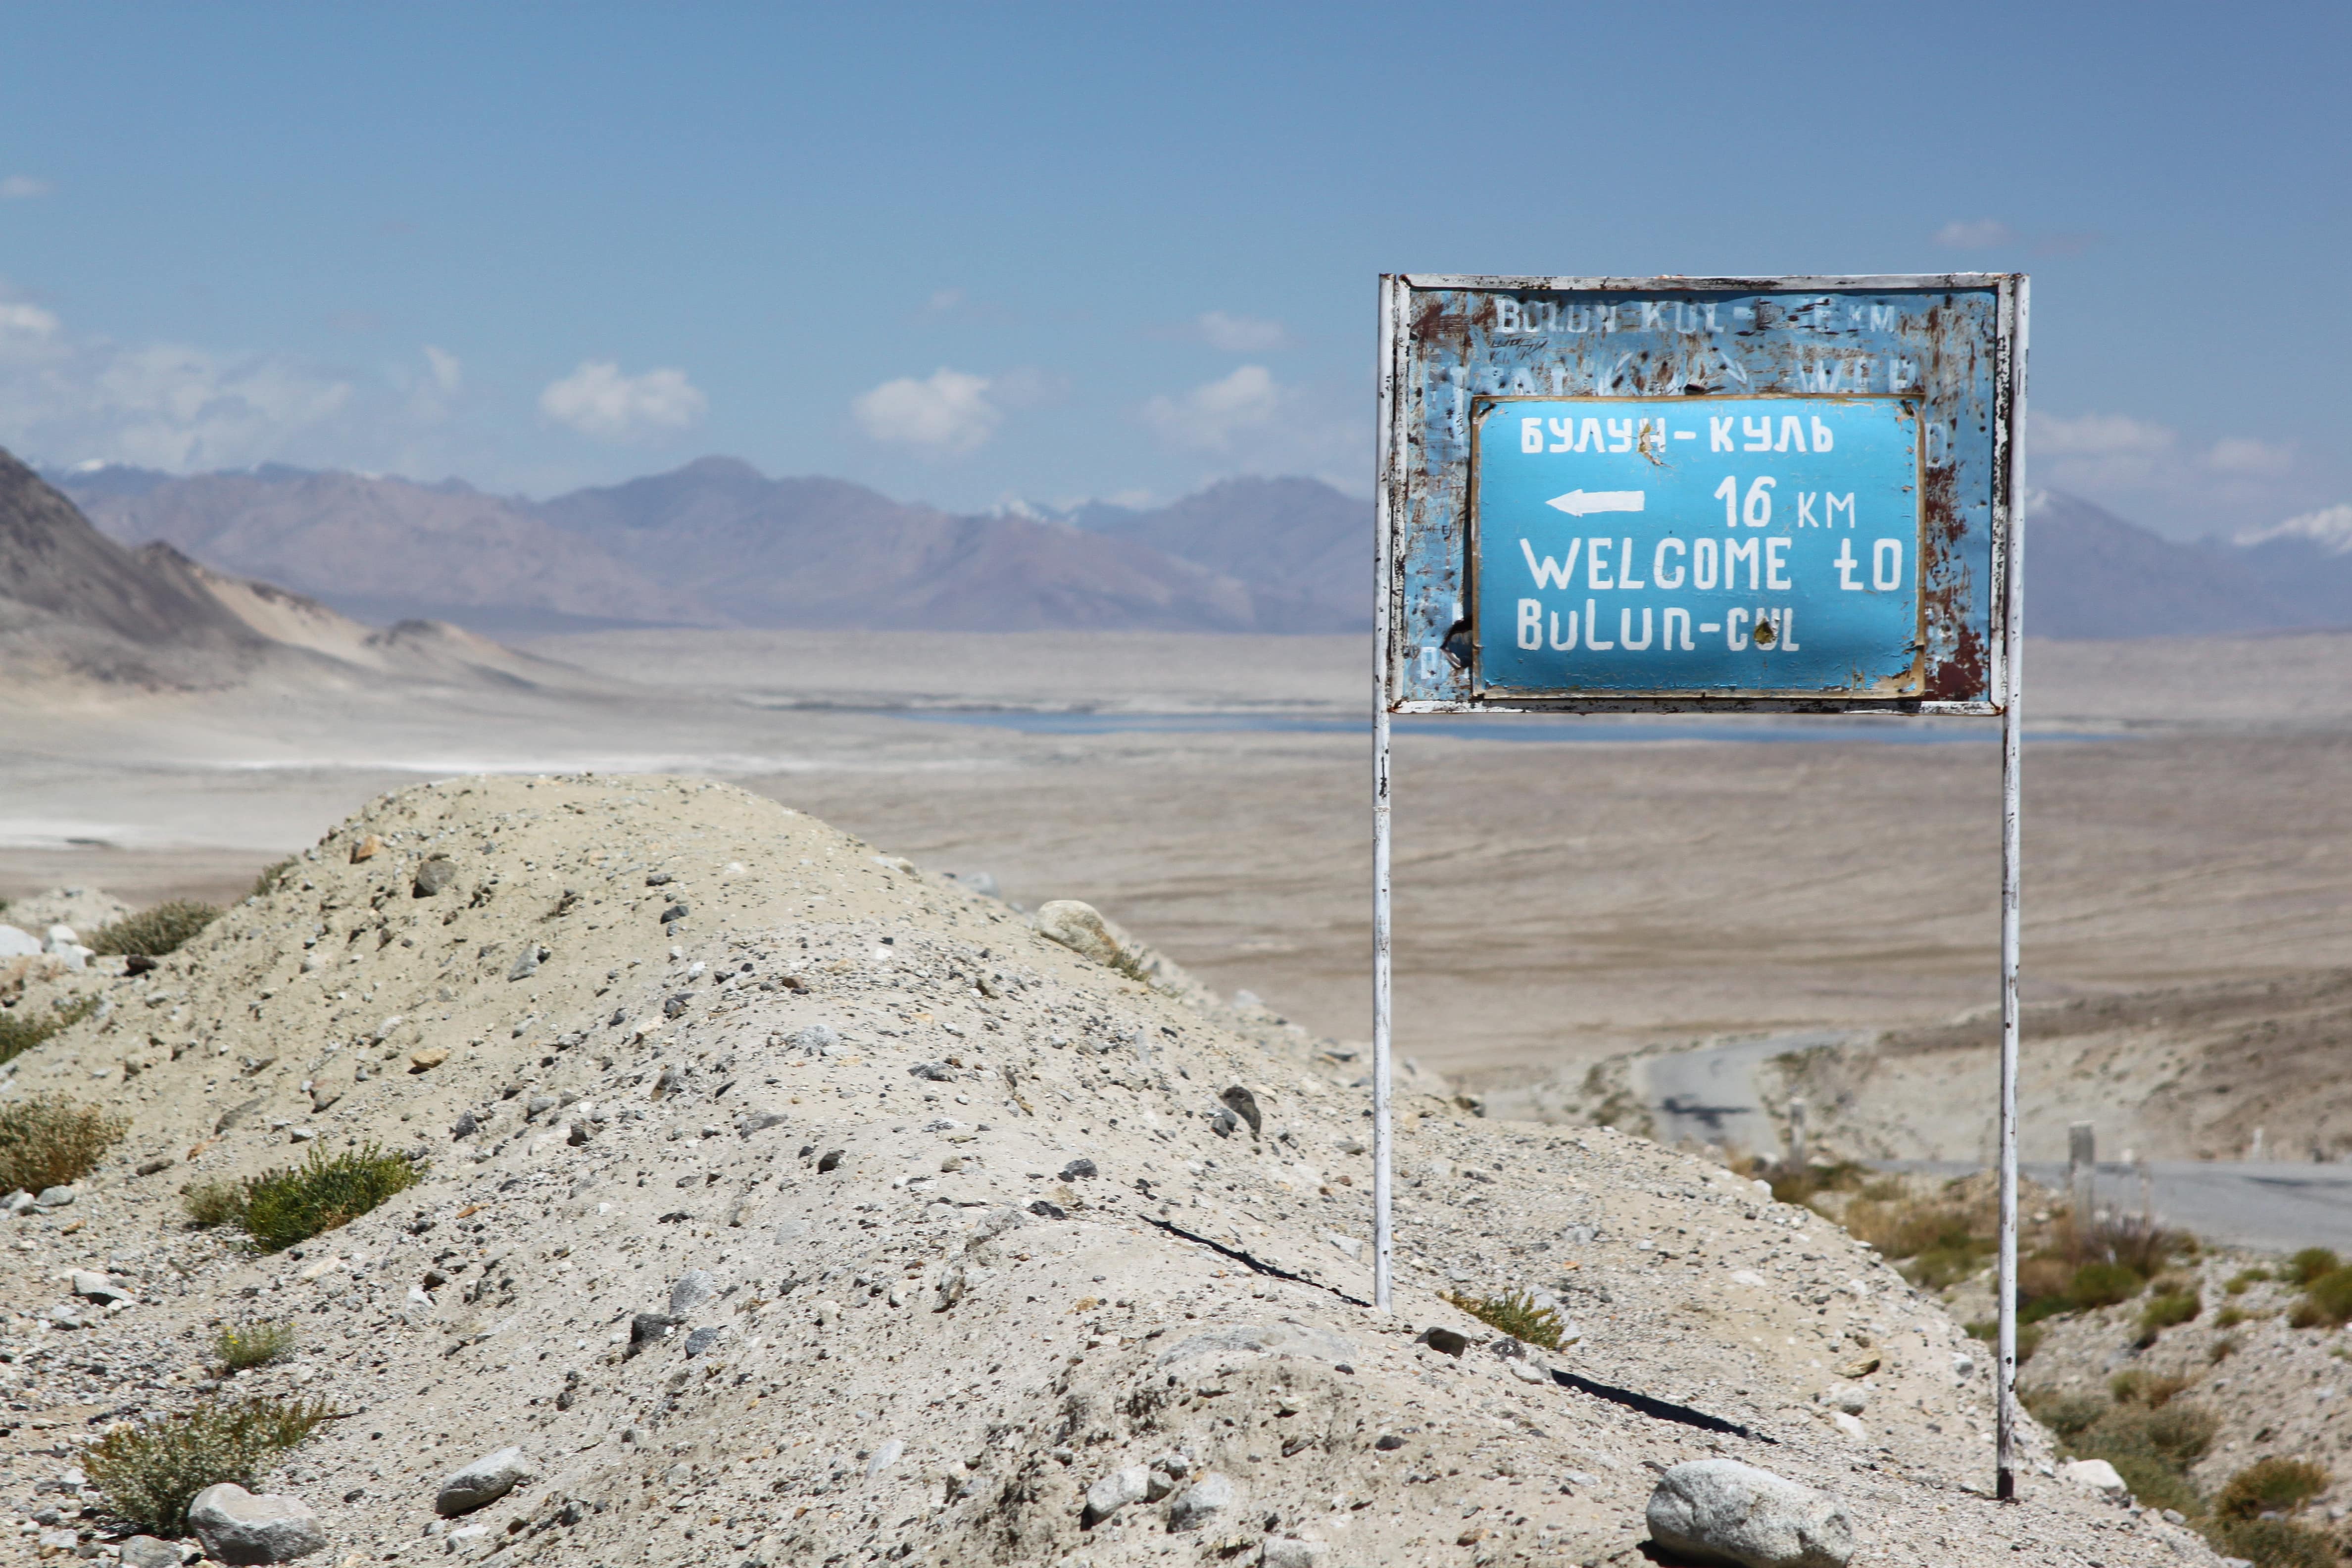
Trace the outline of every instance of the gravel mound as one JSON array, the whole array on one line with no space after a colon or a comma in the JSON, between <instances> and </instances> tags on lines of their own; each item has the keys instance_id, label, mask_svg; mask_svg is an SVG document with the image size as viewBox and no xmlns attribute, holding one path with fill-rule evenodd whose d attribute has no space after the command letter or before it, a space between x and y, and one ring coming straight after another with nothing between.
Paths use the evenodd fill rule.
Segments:
<instances>
[{"instance_id":1,"label":"gravel mound","mask_svg":"<svg viewBox=\"0 0 2352 1568\"><path fill-rule=\"evenodd\" d=\"M72 1457L91 1436L220 1395L321 1398L342 1413L256 1488L310 1506L338 1563L447 1558L650 1563L1633 1562L1656 1478L1682 1461L1733 1458L1836 1500L1864 1563L2111 1564L2210 1561L2192 1537L2053 1479L2038 1432L2021 1506L1990 1502L1990 1386L1955 1323L1839 1229L1714 1166L1622 1134L1483 1122L1442 1092L1401 1095L1398 1311L1371 1311L1365 1064L1342 1047L1253 1026L1139 945L1109 967L1043 935L1011 907L738 789L666 778L463 779L387 795L309 851L281 883L137 977L113 961L28 989L19 1007L87 993L100 1011L16 1061L4 1094L67 1093L131 1117L130 1135L66 1203L24 1206L0 1251L11 1415L0 1492L37 1530L104 1536ZM268 1257L186 1225L179 1190L370 1143L413 1156L425 1180L345 1227ZM1527 1290L1566 1321L1559 1352L1508 1342L1445 1298ZM220 1323L291 1321L293 1358L224 1378L207 1353ZM106 1275L106 1302L70 1294L73 1269Z\"/></svg>"}]
</instances>

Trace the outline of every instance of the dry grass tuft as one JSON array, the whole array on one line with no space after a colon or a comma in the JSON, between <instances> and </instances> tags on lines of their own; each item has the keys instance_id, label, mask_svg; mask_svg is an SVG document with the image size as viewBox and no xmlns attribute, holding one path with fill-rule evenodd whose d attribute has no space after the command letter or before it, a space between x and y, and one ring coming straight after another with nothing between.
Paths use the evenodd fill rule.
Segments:
<instances>
[{"instance_id":1,"label":"dry grass tuft","mask_svg":"<svg viewBox=\"0 0 2352 1568\"><path fill-rule=\"evenodd\" d=\"M205 1488L225 1482L257 1489L261 1473L277 1456L300 1444L320 1426L341 1415L321 1403L260 1398L235 1403L209 1402L183 1415L147 1424L119 1427L82 1452L79 1464L116 1516L151 1533L169 1537L184 1533L188 1503Z\"/></svg>"},{"instance_id":2,"label":"dry grass tuft","mask_svg":"<svg viewBox=\"0 0 2352 1568\"><path fill-rule=\"evenodd\" d=\"M95 1169L128 1129L129 1120L58 1097L44 1096L0 1108L0 1193L19 1189L37 1193L47 1187L70 1184Z\"/></svg>"},{"instance_id":3,"label":"dry grass tuft","mask_svg":"<svg viewBox=\"0 0 2352 1568\"><path fill-rule=\"evenodd\" d=\"M89 946L97 953L159 957L173 952L199 933L224 911L215 906L191 900L171 900L123 918L98 930L89 940Z\"/></svg>"},{"instance_id":4,"label":"dry grass tuft","mask_svg":"<svg viewBox=\"0 0 2352 1568\"><path fill-rule=\"evenodd\" d=\"M1504 1295L1475 1298L1458 1293L1448 1293L1444 1299L1478 1320L1517 1340L1548 1349L1559 1349L1561 1327L1555 1312L1550 1308L1537 1308L1530 1294L1521 1292Z\"/></svg>"},{"instance_id":5,"label":"dry grass tuft","mask_svg":"<svg viewBox=\"0 0 2352 1568\"><path fill-rule=\"evenodd\" d=\"M224 1325L214 1339L215 1361L227 1371L242 1371L278 1362L292 1353L299 1340L293 1323L281 1321L260 1321L242 1324Z\"/></svg>"},{"instance_id":6,"label":"dry grass tuft","mask_svg":"<svg viewBox=\"0 0 2352 1568\"><path fill-rule=\"evenodd\" d=\"M90 1016L100 1004L97 996L83 996L37 1016L26 1016L29 1010L22 1007L0 1012L0 1063L9 1060L44 1043L66 1028Z\"/></svg>"}]
</instances>

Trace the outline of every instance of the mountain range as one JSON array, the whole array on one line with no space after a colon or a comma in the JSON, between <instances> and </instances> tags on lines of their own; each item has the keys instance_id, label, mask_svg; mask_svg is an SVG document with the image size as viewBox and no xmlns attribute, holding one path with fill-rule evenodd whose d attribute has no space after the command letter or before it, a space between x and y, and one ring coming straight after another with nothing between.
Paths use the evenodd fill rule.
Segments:
<instances>
[{"instance_id":1,"label":"mountain range","mask_svg":"<svg viewBox=\"0 0 2352 1568\"><path fill-rule=\"evenodd\" d=\"M1343 632L1370 626L1371 505L1310 479L1230 479L1169 505L1140 510L1096 502L1060 511L1023 506L961 516L826 477L770 479L740 460L712 456L664 473L538 501L485 494L467 486L275 467L184 477L112 467L48 476L111 539L129 545L159 541L220 571L273 582L361 620L439 619L497 637L631 625L965 630L1087 629ZM2352 625L2352 508L2226 541L2171 542L2077 497L2049 490L2033 500L2028 557L2029 626L2038 636L2084 638L2259 632Z\"/></svg>"},{"instance_id":2,"label":"mountain range","mask_svg":"<svg viewBox=\"0 0 2352 1568\"><path fill-rule=\"evenodd\" d=\"M415 618L378 630L299 593L214 570L160 540L130 548L95 529L70 500L6 451L0 451L0 696L49 701L90 687L132 691L214 690L263 680L364 687L383 679L460 685L582 687L600 684L578 670L509 648L455 625Z\"/></svg>"}]
</instances>

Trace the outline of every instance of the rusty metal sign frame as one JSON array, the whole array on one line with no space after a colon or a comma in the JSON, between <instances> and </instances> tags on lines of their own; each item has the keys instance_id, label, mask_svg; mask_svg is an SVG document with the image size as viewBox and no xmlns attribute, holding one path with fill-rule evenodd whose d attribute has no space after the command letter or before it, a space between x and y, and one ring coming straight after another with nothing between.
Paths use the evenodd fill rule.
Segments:
<instances>
[{"instance_id":1,"label":"rusty metal sign frame","mask_svg":"<svg viewBox=\"0 0 2352 1568\"><path fill-rule=\"evenodd\" d=\"M2024 433L2030 282L2021 273L1750 278L1586 278L1388 274L1380 278L1373 764L1373 945L1374 1294L1380 1310L1392 1308L1391 715L1395 713L1728 711L1982 715L2002 718L2003 804L2000 952L2002 1028L1999 1099L1999 1226L1995 1496L2014 1500L2016 1447L2017 1105L2021 815ZM1943 560L1919 563L1923 655L1935 674L1919 697L1704 691L1496 699L1478 690L1458 639L1478 632L1470 616L1469 442L1430 441L1431 362L1424 345L1445 331L1464 342L1493 328L1497 297L1585 297L1615 311L1630 298L1650 328L1675 304L1682 354L1653 353L1642 399L1668 407L1732 380L1750 391L1761 371L1769 389L1823 393L1823 355L1794 337L1754 353L1703 358L1725 320L1705 307L1763 296L1808 296L1827 304L1888 295L1911 296L1932 325L1953 295L1980 300L1971 342L1921 342L1921 378L1934 403L1929 350L1967 360L1941 365L1947 405L1965 372L1964 413L1979 418L1981 475L1922 476L1923 532L1954 547ZM1608 394L1640 348L1622 362L1582 363L1579 395ZM1969 517L1927 515L1936 505L1982 510L1981 541ZM1513 395L1508 373L1533 368L1522 354L1487 395ZM1563 393L1570 363L1563 356L1559 378L1528 393ZM1440 295L1468 302L1448 325ZM1687 331L1694 308L1708 330L1705 341ZM1471 385L1462 383L1457 401L1466 420ZM1440 308L1416 310L1417 295Z\"/></svg>"},{"instance_id":2,"label":"rusty metal sign frame","mask_svg":"<svg viewBox=\"0 0 2352 1568\"><path fill-rule=\"evenodd\" d=\"M1395 274L1381 279L1380 456L1376 497L1381 543L1381 705L1390 712L1856 712L1999 715L2004 704L2008 587L2021 488L2015 481L2023 289L2021 274L1956 274L1830 277L1596 278ZM1950 431L1940 451L1923 458L1919 589L1924 681L1916 696L1829 690L1664 689L1633 693L1507 694L1480 689L1482 627L1474 590L1473 405L1523 396L1601 397L1669 412L1710 397L1843 396L1857 394L1916 398L1929 431ZM1517 322L1548 315L1554 331L1497 327L1505 316Z\"/></svg>"}]
</instances>

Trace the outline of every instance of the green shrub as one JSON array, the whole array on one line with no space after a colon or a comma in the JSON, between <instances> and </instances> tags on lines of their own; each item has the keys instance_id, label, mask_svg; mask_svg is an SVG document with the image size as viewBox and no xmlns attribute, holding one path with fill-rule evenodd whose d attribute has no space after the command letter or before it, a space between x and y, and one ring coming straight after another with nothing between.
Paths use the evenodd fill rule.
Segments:
<instances>
[{"instance_id":1,"label":"green shrub","mask_svg":"<svg viewBox=\"0 0 2352 1568\"><path fill-rule=\"evenodd\" d=\"M315 1143L303 1164L233 1183L209 1182L186 1190L183 1200L192 1223L199 1227L233 1225L244 1229L261 1251L274 1253L347 1224L418 1182L419 1173L404 1155L384 1152L374 1144L329 1156Z\"/></svg>"},{"instance_id":2,"label":"green shrub","mask_svg":"<svg viewBox=\"0 0 2352 1568\"><path fill-rule=\"evenodd\" d=\"M2042 1339L2042 1331L2038 1324L2025 1321L2021 1314L2016 1336L2017 1363L2021 1368L2030 1362ZM1986 1320L1969 1322L1965 1331L1974 1338L1997 1347L1998 1320Z\"/></svg>"},{"instance_id":3,"label":"green shrub","mask_svg":"<svg viewBox=\"0 0 2352 1568\"><path fill-rule=\"evenodd\" d=\"M2109 1380L2110 1395L2119 1405L2137 1403L2151 1410L2163 1408L2172 1398L2190 1386L2191 1379L2177 1375L2158 1375L2137 1370L2129 1370L2116 1374Z\"/></svg>"},{"instance_id":4,"label":"green shrub","mask_svg":"<svg viewBox=\"0 0 2352 1568\"><path fill-rule=\"evenodd\" d=\"M2228 1482L2215 1500L2214 1511L2220 1518L2252 1519L2266 1512L2293 1512L2326 1490L2331 1479L2329 1473L2318 1465L2302 1460L2269 1457L2240 1470Z\"/></svg>"},{"instance_id":5,"label":"green shrub","mask_svg":"<svg viewBox=\"0 0 2352 1568\"><path fill-rule=\"evenodd\" d=\"M2335 1271L2343 1265L2336 1252L2323 1247L2303 1248L2287 1260L2284 1278L2297 1286L2307 1286L2321 1277Z\"/></svg>"},{"instance_id":6,"label":"green shrub","mask_svg":"<svg viewBox=\"0 0 2352 1568\"><path fill-rule=\"evenodd\" d=\"M258 898L267 897L278 890L287 876L298 864L297 858L289 857L267 867L257 875L248 895Z\"/></svg>"},{"instance_id":7,"label":"green shrub","mask_svg":"<svg viewBox=\"0 0 2352 1568\"><path fill-rule=\"evenodd\" d=\"M158 1536L184 1534L187 1505L203 1489L226 1482L257 1489L263 1470L280 1454L302 1443L319 1426L341 1416L320 1402L295 1403L262 1398L235 1403L207 1402L184 1415L148 1424L119 1427L82 1451L79 1465L116 1516Z\"/></svg>"},{"instance_id":8,"label":"green shrub","mask_svg":"<svg viewBox=\"0 0 2352 1568\"><path fill-rule=\"evenodd\" d=\"M2306 1281L2303 1294L2289 1312L2289 1321L2294 1327L2340 1326L2352 1319L2352 1267L2340 1267Z\"/></svg>"},{"instance_id":9,"label":"green shrub","mask_svg":"<svg viewBox=\"0 0 2352 1568\"><path fill-rule=\"evenodd\" d=\"M2190 1321L2198 1316L2201 1309L2200 1298L2192 1290L2153 1295L2144 1306L2139 1319L2140 1331L2138 1342L2141 1349L2152 1345L2164 1330Z\"/></svg>"},{"instance_id":10,"label":"green shrub","mask_svg":"<svg viewBox=\"0 0 2352 1568\"><path fill-rule=\"evenodd\" d=\"M1517 1340L1549 1349L1559 1349L1561 1328L1552 1309L1536 1307L1530 1295L1519 1293L1475 1298L1449 1292L1444 1299L1474 1317Z\"/></svg>"},{"instance_id":11,"label":"green shrub","mask_svg":"<svg viewBox=\"0 0 2352 1568\"><path fill-rule=\"evenodd\" d=\"M2207 1532L2210 1542L2225 1554L2251 1562L2257 1568L2338 1568L2340 1559L2335 1544L2324 1533L2285 1519L2217 1519Z\"/></svg>"},{"instance_id":12,"label":"green shrub","mask_svg":"<svg viewBox=\"0 0 2352 1568\"><path fill-rule=\"evenodd\" d=\"M2129 1267L2117 1263L2093 1262L2077 1268L2069 1286L2068 1299L2078 1310L2118 1304L2139 1293L2144 1282L2142 1277Z\"/></svg>"},{"instance_id":13,"label":"green shrub","mask_svg":"<svg viewBox=\"0 0 2352 1568\"><path fill-rule=\"evenodd\" d=\"M200 932L223 912L217 907L191 900L170 900L103 926L87 941L94 953L160 957L174 952Z\"/></svg>"},{"instance_id":14,"label":"green shrub","mask_svg":"<svg viewBox=\"0 0 2352 1568\"><path fill-rule=\"evenodd\" d=\"M199 1184L185 1190L183 1194L183 1203L192 1224L198 1228L209 1228L227 1225L241 1225L245 1209L246 1188L244 1184L216 1181Z\"/></svg>"},{"instance_id":15,"label":"green shrub","mask_svg":"<svg viewBox=\"0 0 2352 1568\"><path fill-rule=\"evenodd\" d=\"M384 1152L373 1145L329 1156L315 1144L303 1165L255 1177L246 1186L239 1222L263 1251L274 1253L349 1223L418 1181L417 1170L402 1155Z\"/></svg>"},{"instance_id":16,"label":"green shrub","mask_svg":"<svg viewBox=\"0 0 2352 1568\"><path fill-rule=\"evenodd\" d=\"M215 1336L214 1346L215 1361L227 1371L241 1371L275 1363L292 1353L298 1338L291 1321L262 1321L239 1325L224 1325Z\"/></svg>"},{"instance_id":17,"label":"green shrub","mask_svg":"<svg viewBox=\"0 0 2352 1568\"><path fill-rule=\"evenodd\" d=\"M38 1194L43 1188L71 1184L96 1168L110 1146L127 1131L129 1121L58 1097L43 1096L0 1108L0 1192L20 1189Z\"/></svg>"},{"instance_id":18,"label":"green shrub","mask_svg":"<svg viewBox=\"0 0 2352 1568\"><path fill-rule=\"evenodd\" d=\"M2253 1284L2270 1280L2273 1277L2269 1270L2259 1268L2250 1268L2234 1274L2224 1286L2226 1293L2232 1297L2240 1296Z\"/></svg>"},{"instance_id":19,"label":"green shrub","mask_svg":"<svg viewBox=\"0 0 2352 1568\"><path fill-rule=\"evenodd\" d=\"M40 1045L70 1026L92 1015L99 1004L98 996L79 996L43 1013L23 1007L0 1012L0 1064L13 1058Z\"/></svg>"},{"instance_id":20,"label":"green shrub","mask_svg":"<svg viewBox=\"0 0 2352 1568\"><path fill-rule=\"evenodd\" d=\"M2063 1440L2071 1441L2095 1424L2109 1407L2106 1402L2091 1395L2077 1394L2042 1394L2026 1395L2026 1402L2035 1418Z\"/></svg>"},{"instance_id":21,"label":"green shrub","mask_svg":"<svg viewBox=\"0 0 2352 1568\"><path fill-rule=\"evenodd\" d=\"M2225 1330L2230 1329L2248 1321L2251 1315L2231 1304L2223 1308L2213 1321L2215 1327Z\"/></svg>"}]
</instances>

